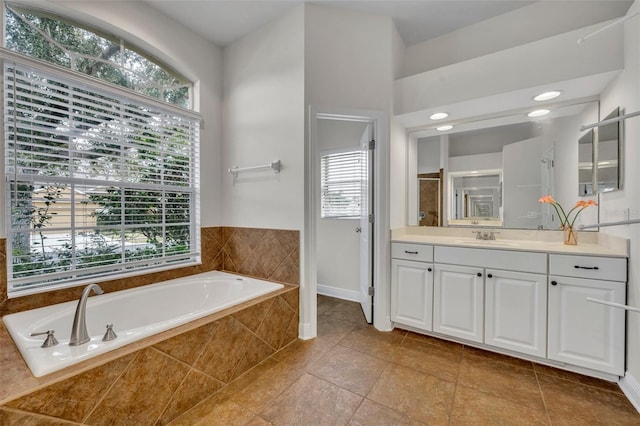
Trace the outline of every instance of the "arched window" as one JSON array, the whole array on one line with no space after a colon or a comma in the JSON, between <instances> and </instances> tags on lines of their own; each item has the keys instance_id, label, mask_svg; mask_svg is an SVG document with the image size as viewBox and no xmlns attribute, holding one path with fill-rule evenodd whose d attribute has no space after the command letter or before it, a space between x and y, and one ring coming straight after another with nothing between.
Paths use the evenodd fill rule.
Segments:
<instances>
[{"instance_id":1,"label":"arched window","mask_svg":"<svg viewBox=\"0 0 640 426\"><path fill-rule=\"evenodd\" d=\"M184 108L190 108L190 92L192 85L188 80L167 67L160 64L135 49L124 40L45 13L11 5L6 5L5 22L5 47L11 50L86 74Z\"/></svg>"},{"instance_id":2,"label":"arched window","mask_svg":"<svg viewBox=\"0 0 640 426\"><path fill-rule=\"evenodd\" d=\"M190 85L128 48L123 40L114 40L59 19L8 6L5 44L13 50L0 49L3 78L3 139L5 158L8 292L10 297L57 288L200 263L199 185L199 139L200 119L197 114L167 103L188 104ZM136 94L129 89L161 99L157 100ZM54 65L31 59L27 55L46 60Z\"/></svg>"}]
</instances>

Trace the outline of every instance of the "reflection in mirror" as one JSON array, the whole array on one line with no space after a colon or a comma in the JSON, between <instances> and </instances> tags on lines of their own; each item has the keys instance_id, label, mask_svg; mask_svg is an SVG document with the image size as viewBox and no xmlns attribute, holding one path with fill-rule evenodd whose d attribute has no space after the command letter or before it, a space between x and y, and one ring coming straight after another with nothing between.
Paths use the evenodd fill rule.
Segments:
<instances>
[{"instance_id":1,"label":"reflection in mirror","mask_svg":"<svg viewBox=\"0 0 640 426\"><path fill-rule=\"evenodd\" d=\"M471 171L469 172L456 172L450 173L452 193L451 200L451 218L449 222L452 225L473 225L482 223L486 225L498 226L502 225L500 214L501 200L501 173L489 172Z\"/></svg>"},{"instance_id":2,"label":"reflection in mirror","mask_svg":"<svg viewBox=\"0 0 640 426\"><path fill-rule=\"evenodd\" d=\"M578 141L578 170L579 196L593 195L593 174L594 141L594 129L589 129Z\"/></svg>"},{"instance_id":3,"label":"reflection in mirror","mask_svg":"<svg viewBox=\"0 0 640 426\"><path fill-rule=\"evenodd\" d=\"M606 192L615 191L621 188L619 177L620 153L620 127L623 121L620 121L597 127L597 166L595 172L597 180L597 192ZM613 112L606 116L604 120L611 119L620 116L620 109L616 108Z\"/></svg>"},{"instance_id":4,"label":"reflection in mirror","mask_svg":"<svg viewBox=\"0 0 640 426\"><path fill-rule=\"evenodd\" d=\"M433 127L411 129L407 154L407 179L410 194L415 194L415 198L407 197L407 225L433 225L433 220L421 221L419 202L419 175L426 173L434 173L443 168L443 182L441 210L439 214L441 226L499 226L512 229L559 229L559 221L549 205L538 203L539 197L550 194L564 206L573 206L576 201L575 188L581 183L581 195L592 189L588 176L578 176L578 163L583 161L576 142L584 134L579 131L581 125L598 121L599 105L596 100L589 99L547 107L552 111L547 116L531 119L522 111L507 112L501 116L458 123L451 131L439 132ZM476 190L468 189L458 180L451 178L472 171L501 176L498 183L483 185L495 189L478 191L481 185L471 185ZM597 208L582 214L576 225L597 222ZM585 148L591 155L585 138Z\"/></svg>"}]
</instances>

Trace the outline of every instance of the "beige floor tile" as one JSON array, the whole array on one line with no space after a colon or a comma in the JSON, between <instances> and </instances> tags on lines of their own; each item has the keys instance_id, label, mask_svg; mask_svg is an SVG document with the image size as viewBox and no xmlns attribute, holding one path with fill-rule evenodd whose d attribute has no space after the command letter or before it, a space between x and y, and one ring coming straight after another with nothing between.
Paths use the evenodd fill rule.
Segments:
<instances>
[{"instance_id":1,"label":"beige floor tile","mask_svg":"<svg viewBox=\"0 0 640 426\"><path fill-rule=\"evenodd\" d=\"M462 357L462 352L458 347L437 346L410 339L405 339L402 344L395 347L392 353L391 361L407 367L415 369L425 373L434 375L445 380L454 382L458 379L458 374Z\"/></svg>"},{"instance_id":2,"label":"beige floor tile","mask_svg":"<svg viewBox=\"0 0 640 426\"><path fill-rule=\"evenodd\" d=\"M336 343L358 326L353 323L335 319L329 316L318 317L318 338L319 338Z\"/></svg>"},{"instance_id":3,"label":"beige floor tile","mask_svg":"<svg viewBox=\"0 0 640 426\"><path fill-rule=\"evenodd\" d=\"M365 325L355 329L342 339L338 344L386 360L391 358L394 348L402 343L404 336L400 334L392 332L380 332L370 325Z\"/></svg>"},{"instance_id":4,"label":"beige floor tile","mask_svg":"<svg viewBox=\"0 0 640 426\"><path fill-rule=\"evenodd\" d=\"M358 351L337 345L326 353L319 359L308 366L307 371L316 376L362 396L366 396L369 391L380 375L387 364L387 362Z\"/></svg>"},{"instance_id":5,"label":"beige floor tile","mask_svg":"<svg viewBox=\"0 0 640 426\"><path fill-rule=\"evenodd\" d=\"M282 361L295 366L302 367L317 359L324 353L333 347L336 343L319 338L308 340L297 340L287 346L274 354L272 357L277 360Z\"/></svg>"},{"instance_id":6,"label":"beige floor tile","mask_svg":"<svg viewBox=\"0 0 640 426\"><path fill-rule=\"evenodd\" d=\"M406 338L411 340L418 341L432 345L441 347L446 348L452 351L463 351L463 345L458 343L430 336L408 331L406 334Z\"/></svg>"},{"instance_id":7,"label":"beige floor tile","mask_svg":"<svg viewBox=\"0 0 640 426\"><path fill-rule=\"evenodd\" d=\"M421 373L417 371L400 365L390 364L385 370L369 394L367 398L410 417L415 420L431 425L447 425L449 420L449 413L453 400L455 387L454 383L440 379L434 376Z\"/></svg>"},{"instance_id":8,"label":"beige floor tile","mask_svg":"<svg viewBox=\"0 0 640 426\"><path fill-rule=\"evenodd\" d=\"M309 374L305 374L266 408L259 413L262 418L274 424L299 425L346 425L362 401L362 397Z\"/></svg>"},{"instance_id":9,"label":"beige floor tile","mask_svg":"<svg viewBox=\"0 0 640 426\"><path fill-rule=\"evenodd\" d=\"M509 400L465 387L459 386L456 390L453 407L451 413L451 425L478 425L507 426L516 425L520 426L539 425L549 425L549 419L544 408L535 409Z\"/></svg>"},{"instance_id":10,"label":"beige floor tile","mask_svg":"<svg viewBox=\"0 0 640 426\"><path fill-rule=\"evenodd\" d=\"M361 305L357 302L343 301L320 315L329 317L334 319L352 323L356 325L363 325L367 324Z\"/></svg>"},{"instance_id":11,"label":"beige floor tile","mask_svg":"<svg viewBox=\"0 0 640 426\"><path fill-rule=\"evenodd\" d=\"M232 400L227 399L209 407L206 413L199 414L198 417L186 416L182 416L174 420L171 424L173 426L193 426L197 425L202 426L216 425L235 426L241 426L266 424L263 419L256 419L256 414Z\"/></svg>"},{"instance_id":12,"label":"beige floor tile","mask_svg":"<svg viewBox=\"0 0 640 426\"><path fill-rule=\"evenodd\" d=\"M510 364L517 367L526 369L533 370L533 363L529 361L498 353L465 345L463 348L463 354L466 358L471 356L483 358L487 360L495 361Z\"/></svg>"},{"instance_id":13,"label":"beige floor tile","mask_svg":"<svg viewBox=\"0 0 640 426\"><path fill-rule=\"evenodd\" d=\"M305 372L302 368L293 366L283 362L276 362L256 372L256 376L249 385L231 394L231 398L243 406L248 408L254 412L258 413L266 407L278 396L286 389L294 383Z\"/></svg>"},{"instance_id":14,"label":"beige floor tile","mask_svg":"<svg viewBox=\"0 0 640 426\"><path fill-rule=\"evenodd\" d=\"M640 425L640 415L623 394L602 389L544 375L538 375L543 397L553 425Z\"/></svg>"},{"instance_id":15,"label":"beige floor tile","mask_svg":"<svg viewBox=\"0 0 640 426\"><path fill-rule=\"evenodd\" d=\"M537 375L543 374L548 376L571 381L595 387L622 394L622 391L617 383L591 377L552 367L534 363L534 369Z\"/></svg>"},{"instance_id":16,"label":"beige floor tile","mask_svg":"<svg viewBox=\"0 0 640 426\"><path fill-rule=\"evenodd\" d=\"M483 357L465 356L462 361L458 379L458 386L464 386L478 390L525 405L535 409L543 409L544 407L535 373L532 369L524 368L511 364Z\"/></svg>"},{"instance_id":17,"label":"beige floor tile","mask_svg":"<svg viewBox=\"0 0 640 426\"><path fill-rule=\"evenodd\" d=\"M349 423L352 426L388 426L392 425L397 426L418 426L423 424L416 421L403 414L393 410L367 399L365 399L356 412Z\"/></svg>"},{"instance_id":18,"label":"beige floor tile","mask_svg":"<svg viewBox=\"0 0 640 426\"><path fill-rule=\"evenodd\" d=\"M322 295L317 295L317 314L320 315L324 314L327 311L335 307L342 302L340 299L338 299Z\"/></svg>"}]
</instances>

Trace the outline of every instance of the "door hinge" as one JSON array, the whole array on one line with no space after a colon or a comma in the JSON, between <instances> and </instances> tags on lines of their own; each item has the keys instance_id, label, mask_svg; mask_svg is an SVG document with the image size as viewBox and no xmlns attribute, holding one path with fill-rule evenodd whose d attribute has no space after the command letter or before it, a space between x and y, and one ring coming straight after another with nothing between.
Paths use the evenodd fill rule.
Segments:
<instances>
[{"instance_id":1,"label":"door hinge","mask_svg":"<svg viewBox=\"0 0 640 426\"><path fill-rule=\"evenodd\" d=\"M368 295L370 296L374 296L375 294L375 288L373 287L369 287L368 290Z\"/></svg>"},{"instance_id":2,"label":"door hinge","mask_svg":"<svg viewBox=\"0 0 640 426\"><path fill-rule=\"evenodd\" d=\"M370 140L369 143L369 150L374 150L376 146L376 144L375 140Z\"/></svg>"},{"instance_id":3,"label":"door hinge","mask_svg":"<svg viewBox=\"0 0 640 426\"><path fill-rule=\"evenodd\" d=\"M375 218L374 214L369 214L369 218L368 219L371 224L375 223Z\"/></svg>"}]
</instances>

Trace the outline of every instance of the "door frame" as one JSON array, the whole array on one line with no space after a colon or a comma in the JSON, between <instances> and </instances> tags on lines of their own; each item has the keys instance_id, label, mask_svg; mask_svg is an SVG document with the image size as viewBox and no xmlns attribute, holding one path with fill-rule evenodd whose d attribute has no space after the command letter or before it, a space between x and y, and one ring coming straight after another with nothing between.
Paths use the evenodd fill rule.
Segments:
<instances>
[{"instance_id":1,"label":"door frame","mask_svg":"<svg viewBox=\"0 0 640 426\"><path fill-rule=\"evenodd\" d=\"M373 325L380 330L389 332L392 328L388 303L390 290L390 266L387 261L390 257L389 206L388 202L389 182L389 116L381 111L324 107L309 105L307 121L308 141L305 154L305 223L302 238L300 300L301 312L299 332L300 339L310 339L317 336L317 260L316 256L317 234L317 212L319 207L317 201L320 189L318 170L317 131L317 118L353 121L364 121L372 123L376 137L376 153L373 167L375 195L373 208L375 219L373 237L372 276L375 292L373 307L375 313Z\"/></svg>"}]
</instances>

